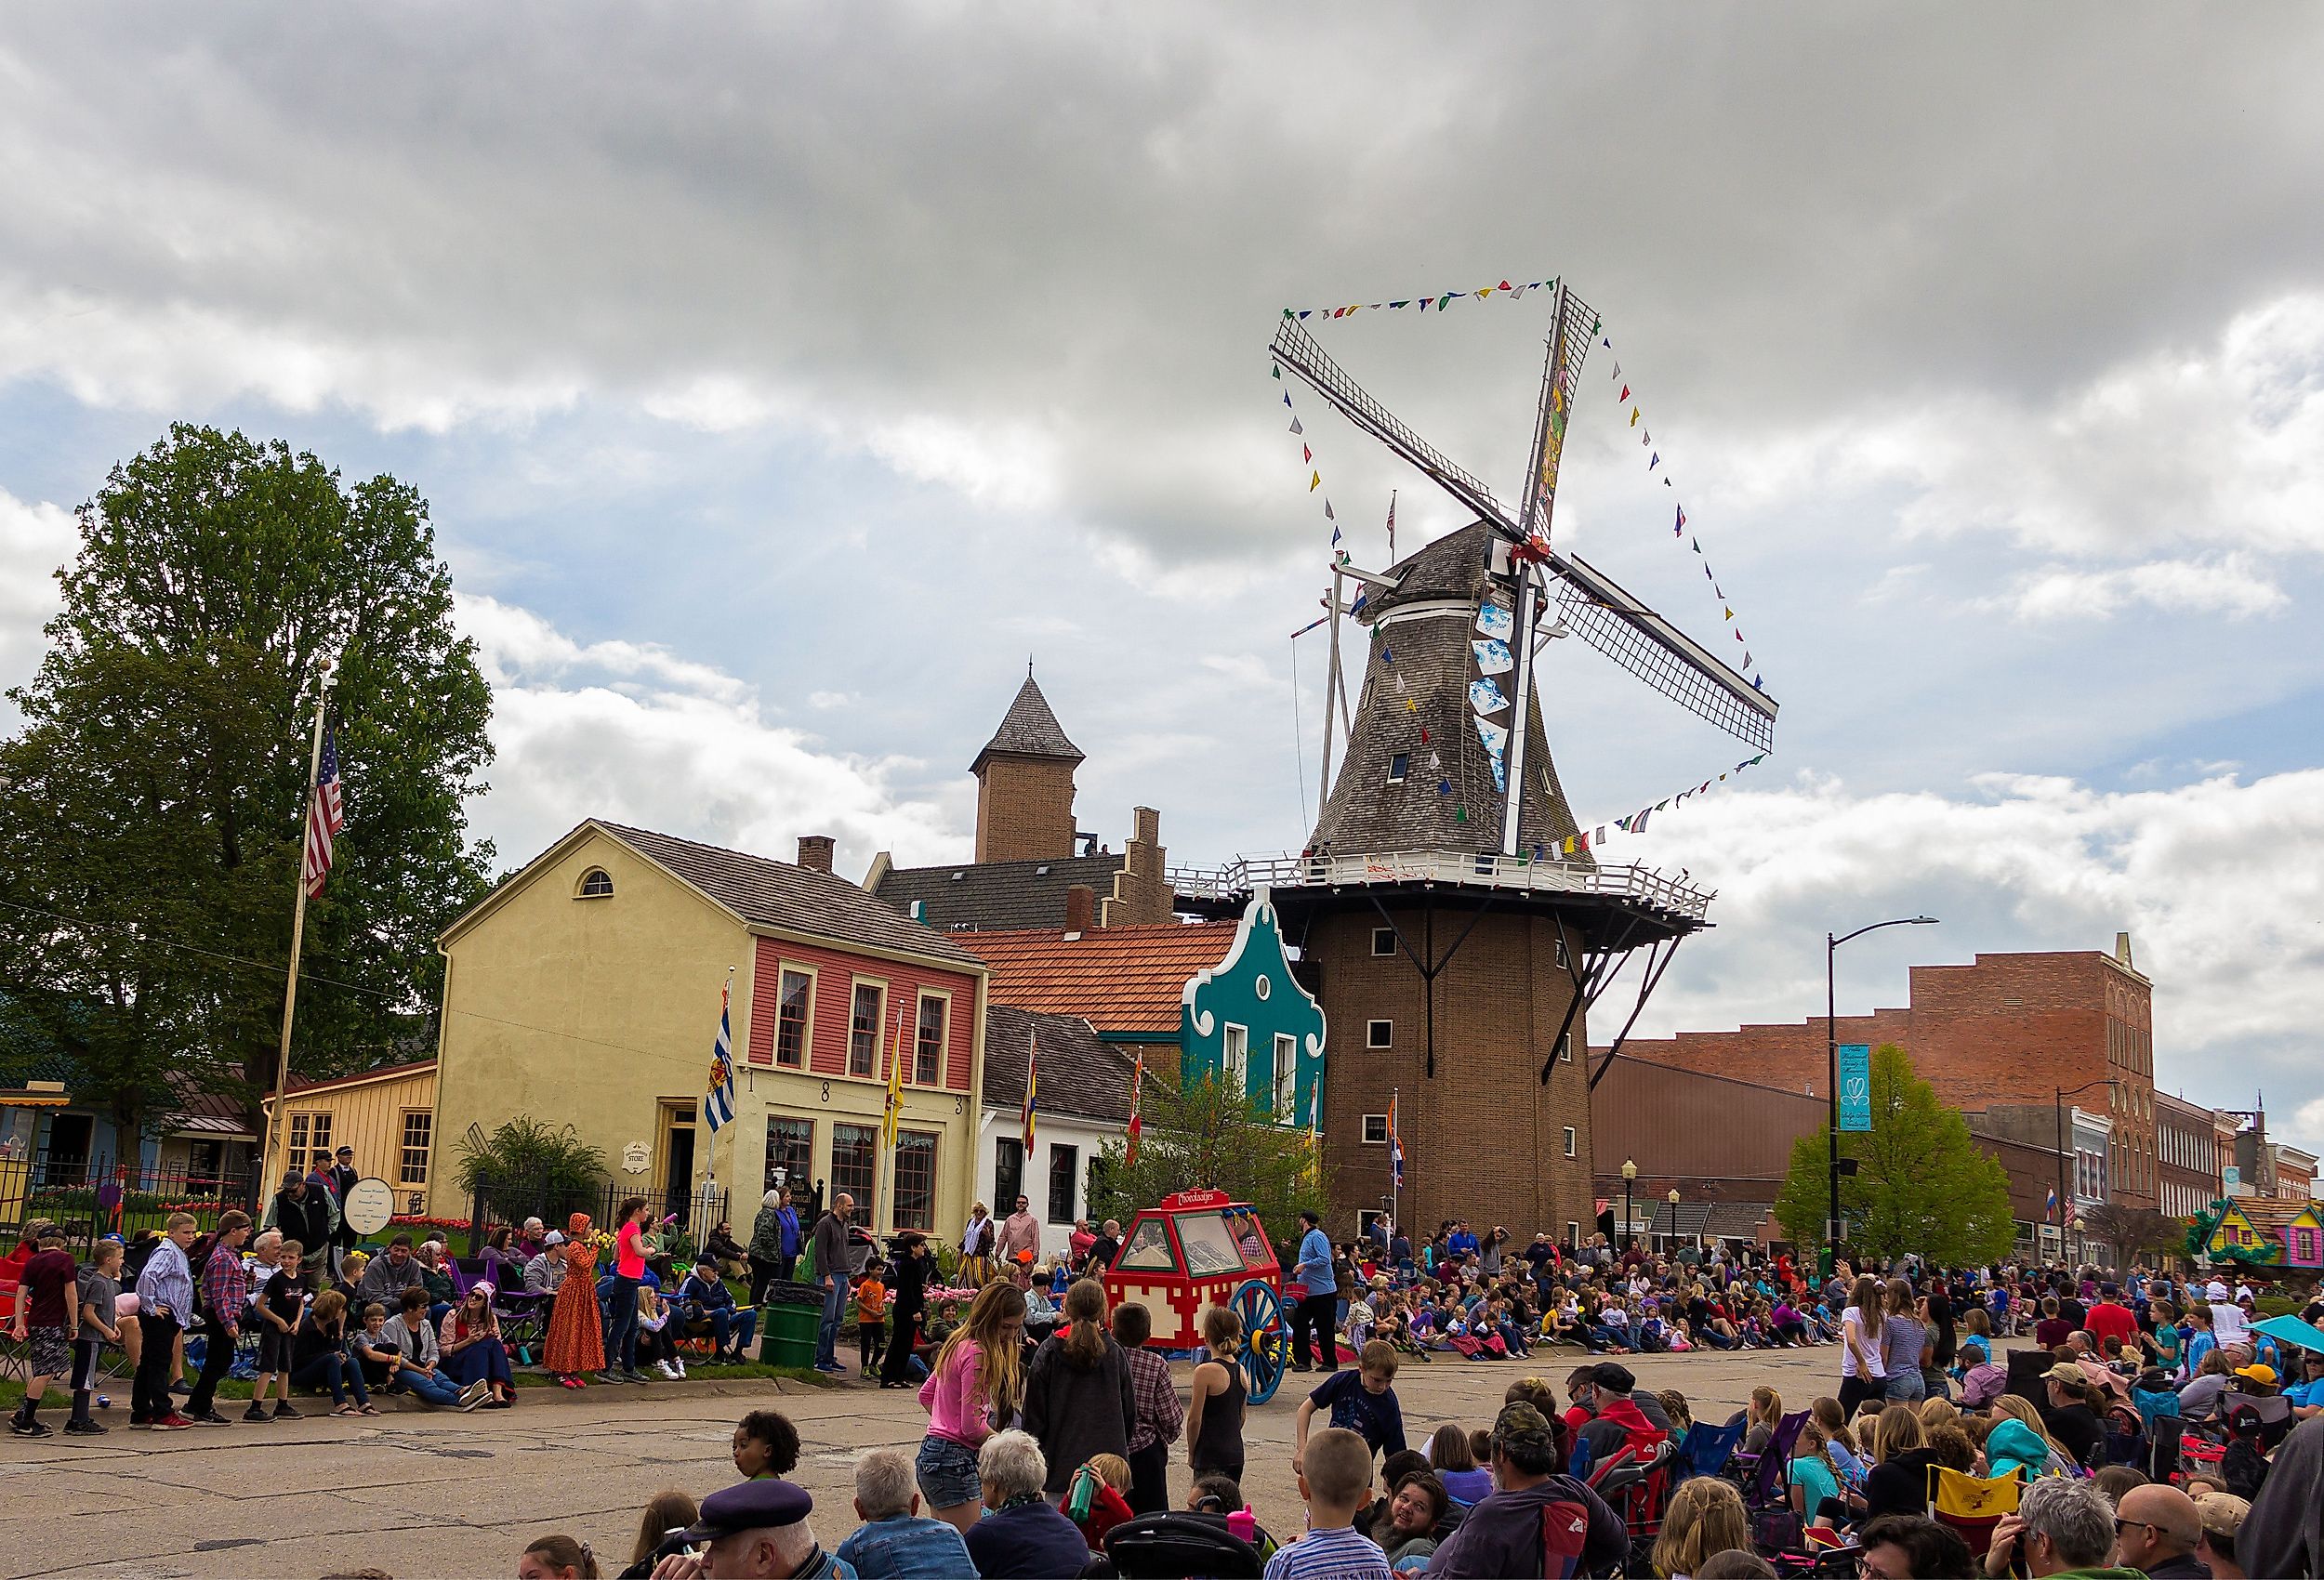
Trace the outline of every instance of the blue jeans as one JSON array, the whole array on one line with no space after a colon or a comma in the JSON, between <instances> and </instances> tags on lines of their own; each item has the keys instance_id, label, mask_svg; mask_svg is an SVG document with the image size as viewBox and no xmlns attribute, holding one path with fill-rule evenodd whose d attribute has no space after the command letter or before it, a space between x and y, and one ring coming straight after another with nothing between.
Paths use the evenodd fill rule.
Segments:
<instances>
[{"instance_id":1,"label":"blue jeans","mask_svg":"<svg viewBox=\"0 0 2324 1580\"><path fill-rule=\"evenodd\" d=\"M640 1281L616 1276L613 1282L603 1348L608 1367L614 1370L634 1372L637 1368L637 1299Z\"/></svg>"},{"instance_id":2,"label":"blue jeans","mask_svg":"<svg viewBox=\"0 0 2324 1580\"><path fill-rule=\"evenodd\" d=\"M701 1318L710 1323L715 1350L727 1350L732 1337L735 1350L746 1351L756 1336L758 1314L755 1310L737 1310L727 1308L715 1308L701 1313Z\"/></svg>"},{"instance_id":3,"label":"blue jeans","mask_svg":"<svg viewBox=\"0 0 2324 1580\"><path fill-rule=\"evenodd\" d=\"M834 1277L825 1292L823 1310L818 1332L814 1365L825 1368L837 1368L836 1344L848 1289L845 1279Z\"/></svg>"},{"instance_id":4,"label":"blue jeans","mask_svg":"<svg viewBox=\"0 0 2324 1580\"><path fill-rule=\"evenodd\" d=\"M448 1406L457 1403L460 1387L440 1373L429 1375L408 1370L399 1370L394 1378L382 1391L390 1392L406 1391L432 1405Z\"/></svg>"},{"instance_id":5,"label":"blue jeans","mask_svg":"<svg viewBox=\"0 0 2324 1580\"><path fill-rule=\"evenodd\" d=\"M327 1386L336 1404L347 1404L350 1389L357 1404L368 1404L368 1393L360 1369L338 1351L329 1351L313 1357L291 1374L290 1380L294 1387Z\"/></svg>"}]
</instances>

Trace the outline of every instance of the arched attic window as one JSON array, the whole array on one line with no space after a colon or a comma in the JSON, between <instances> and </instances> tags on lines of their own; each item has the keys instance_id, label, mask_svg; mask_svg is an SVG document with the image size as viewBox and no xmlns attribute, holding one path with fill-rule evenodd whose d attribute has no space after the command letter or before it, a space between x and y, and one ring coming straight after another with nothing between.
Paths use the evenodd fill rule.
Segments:
<instances>
[{"instance_id":1,"label":"arched attic window","mask_svg":"<svg viewBox=\"0 0 2324 1580\"><path fill-rule=\"evenodd\" d=\"M584 874L575 891L575 899L611 898L614 891L614 881L604 868L593 867Z\"/></svg>"}]
</instances>

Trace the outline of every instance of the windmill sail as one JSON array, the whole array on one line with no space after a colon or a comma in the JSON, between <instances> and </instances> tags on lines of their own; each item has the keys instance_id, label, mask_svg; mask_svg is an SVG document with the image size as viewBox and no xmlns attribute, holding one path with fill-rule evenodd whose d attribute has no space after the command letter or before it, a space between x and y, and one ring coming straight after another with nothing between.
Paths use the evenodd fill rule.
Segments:
<instances>
[{"instance_id":1,"label":"windmill sail","mask_svg":"<svg viewBox=\"0 0 2324 1580\"><path fill-rule=\"evenodd\" d=\"M1772 750L1776 703L1638 599L1587 563L1546 546L1533 546L1526 550L1566 585L1557 595L1561 612L1584 640L1657 691L1761 751ZM1512 545L1527 545L1528 536L1482 481L1436 450L1357 385L1295 320L1281 322L1270 348L1280 365L1304 381L1358 428L1374 436L1471 510L1499 535ZM1538 491L1542 474L1538 466L1528 485Z\"/></svg>"}]
</instances>

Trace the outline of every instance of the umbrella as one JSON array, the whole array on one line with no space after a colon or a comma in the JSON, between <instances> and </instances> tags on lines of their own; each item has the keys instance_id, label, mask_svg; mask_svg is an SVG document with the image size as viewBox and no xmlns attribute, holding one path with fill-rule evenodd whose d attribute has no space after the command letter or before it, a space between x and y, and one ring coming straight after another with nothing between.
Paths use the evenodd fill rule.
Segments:
<instances>
[{"instance_id":1,"label":"umbrella","mask_svg":"<svg viewBox=\"0 0 2324 1580\"><path fill-rule=\"evenodd\" d=\"M2281 1342L2312 1350L2324 1351L2324 1332L2293 1315L2281 1315L2252 1324L2254 1331L2265 1334Z\"/></svg>"}]
</instances>

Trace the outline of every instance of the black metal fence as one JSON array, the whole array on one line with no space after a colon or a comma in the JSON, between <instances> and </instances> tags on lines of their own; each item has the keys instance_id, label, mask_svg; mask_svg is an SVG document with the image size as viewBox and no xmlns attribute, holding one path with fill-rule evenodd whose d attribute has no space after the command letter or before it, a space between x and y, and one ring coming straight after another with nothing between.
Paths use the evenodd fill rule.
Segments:
<instances>
[{"instance_id":1,"label":"black metal fence","mask_svg":"<svg viewBox=\"0 0 2324 1580\"><path fill-rule=\"evenodd\" d=\"M160 1231L175 1212L191 1213L205 1231L214 1226L219 1214L230 1208L250 1209L255 1199L255 1181L247 1172L147 1166L140 1163L76 1156L57 1157L44 1152L15 1158L0 1156L0 1234L20 1233L26 1225L44 1218L62 1225L71 1243L81 1247L109 1233L131 1240L143 1230Z\"/></svg>"},{"instance_id":2,"label":"black metal fence","mask_svg":"<svg viewBox=\"0 0 2324 1580\"><path fill-rule=\"evenodd\" d=\"M621 1204L635 1197L646 1201L651 1223L670 1223L669 1234L686 1251L700 1247L720 1222L727 1222L736 1240L748 1242L759 1200L754 1195L738 1202L723 1184L655 1188L633 1179L576 1186L556 1186L540 1178L482 1180L471 1194L466 1220L451 1224L430 1221L430 1225L467 1234L468 1255L476 1256L496 1228L521 1229L529 1218L538 1218L546 1229L565 1230L574 1212L588 1214L594 1231L607 1233L617 1227Z\"/></svg>"}]
</instances>

